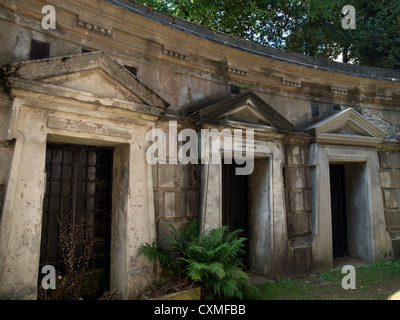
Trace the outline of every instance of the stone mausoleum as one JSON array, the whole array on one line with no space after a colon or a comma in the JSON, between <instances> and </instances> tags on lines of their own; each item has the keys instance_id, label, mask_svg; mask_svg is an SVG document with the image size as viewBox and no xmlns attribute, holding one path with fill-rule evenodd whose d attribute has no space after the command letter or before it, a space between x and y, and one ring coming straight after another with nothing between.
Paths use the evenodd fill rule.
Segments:
<instances>
[{"instance_id":1,"label":"stone mausoleum","mask_svg":"<svg viewBox=\"0 0 400 320\"><path fill-rule=\"evenodd\" d=\"M128 0L0 0L0 217L0 298L5 299L37 299L42 265L53 265L61 273L60 232L71 221L85 221L86 231L94 235L93 281L100 279L99 291L118 288L121 299L136 299L145 286L153 280L159 270L136 252L142 244L160 240L169 233L169 224L179 227L196 217L203 231L224 225L243 229L248 239L246 269L267 278L307 275L332 268L336 258L348 257L368 262L400 258L400 71L336 63L267 47L220 33L158 12ZM154 143L148 139L149 130L160 129L165 132L167 146L183 144L171 130L171 123L176 124L176 133L188 128L201 135L209 128L210 138L225 140L224 136L242 129L244 139L241 144L220 144L220 149L199 152L204 157L213 151L222 161L182 163L169 158L152 165L147 158L147 150ZM250 175L235 175L238 165L224 163L227 156L251 149L254 167ZM55 8L55 28L44 28L42 8L49 4ZM250 141L245 139L245 130L252 130L255 138Z\"/></svg>"}]
</instances>

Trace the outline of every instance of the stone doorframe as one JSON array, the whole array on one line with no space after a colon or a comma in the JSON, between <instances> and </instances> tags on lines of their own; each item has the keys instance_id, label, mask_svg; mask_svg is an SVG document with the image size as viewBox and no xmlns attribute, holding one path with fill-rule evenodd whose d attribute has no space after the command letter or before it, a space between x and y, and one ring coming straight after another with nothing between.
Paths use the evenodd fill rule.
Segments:
<instances>
[{"instance_id":1,"label":"stone doorframe","mask_svg":"<svg viewBox=\"0 0 400 320\"><path fill-rule=\"evenodd\" d=\"M316 144L312 144L310 148L310 153L309 162L311 173L312 203L312 217L311 222L313 267L316 272L332 268L333 264L331 217L330 190L329 167L330 163L353 164L361 164L361 166L365 166L364 173L360 173L360 180L359 191L363 190L362 200L366 203L360 203L366 211L356 213L364 215L358 217L359 221L365 223L363 227L363 236L358 240L363 242L364 250L366 251L364 256L353 257L370 262L386 258L391 256L391 241L387 230L386 232L379 174L379 161L376 149L333 146L323 146Z\"/></svg>"},{"instance_id":2,"label":"stone doorframe","mask_svg":"<svg viewBox=\"0 0 400 320\"><path fill-rule=\"evenodd\" d=\"M193 110L189 108L186 114L191 117L204 129L209 129L212 138L211 130L216 129L219 133L214 136L221 147L213 156L212 149L203 153L200 196L200 225L202 231L212 228L219 228L222 224L222 168L221 163L227 154L240 154L246 150L251 151L253 159L264 159L268 161L261 161L253 168L256 172L248 183L266 187L248 197L253 204L250 209L258 213L249 218L251 222L249 239L254 248L250 253L250 267L256 272L267 277L287 275L292 254L288 247L287 223L285 206L283 174L282 168L284 161L284 146L283 139L293 130L293 124L286 119L254 92L249 91L236 95L230 96ZM243 129L243 142L226 144L222 132L226 130L232 138L236 129ZM247 130L254 130L254 139L245 142ZM220 163L209 161L214 156ZM255 177L256 174L261 175L262 171L265 177ZM261 203L256 203L253 198L258 198ZM206 137L205 142L210 138Z\"/></svg>"},{"instance_id":3,"label":"stone doorframe","mask_svg":"<svg viewBox=\"0 0 400 320\"><path fill-rule=\"evenodd\" d=\"M25 62L10 66L18 69L18 76L10 80L13 98L5 140L12 141L12 157L0 227L0 299L37 299L41 230L46 179L45 172L46 146L48 142L104 146L114 148L113 163L110 286L120 291L119 299L135 299L148 283L152 281L153 267L144 257L137 257L137 250L145 241L150 243L156 239L151 165L146 161L146 150L150 143L146 139L148 131L154 127L155 121L163 115L166 103L110 57L102 52L43 60Z\"/></svg>"},{"instance_id":4,"label":"stone doorframe","mask_svg":"<svg viewBox=\"0 0 400 320\"><path fill-rule=\"evenodd\" d=\"M357 181L349 182L359 201L358 205L353 203L349 209L351 215L355 216L361 230L357 233L359 247L355 257L370 262L392 257L392 246L389 234L386 230L379 172L379 161L376 146L384 139L385 134L369 122L353 109L350 108L326 119L307 129L311 136L314 143L310 144L309 162L311 181L312 203L311 236L313 272L318 272L333 268L330 190L329 165L337 163L348 165L351 169L352 179Z\"/></svg>"},{"instance_id":5,"label":"stone doorframe","mask_svg":"<svg viewBox=\"0 0 400 320\"><path fill-rule=\"evenodd\" d=\"M255 138L250 144L254 152L252 160L260 159L265 160L260 166L254 165L254 175L266 175L253 180L255 184L264 184L265 190L259 190L257 196L260 200L253 212L257 212L256 217L250 217L250 233L249 237L251 247L250 266L252 271L268 277L285 274L288 262L287 251L287 227L284 194L283 172L282 167L284 161L283 140L267 140ZM243 145L234 145L230 148L222 147L218 153L221 163L210 163L202 165L200 199L200 225L202 231L222 227L222 164L226 154L241 153ZM220 137L220 145L224 147L222 134ZM249 199L254 198L249 194Z\"/></svg>"}]
</instances>

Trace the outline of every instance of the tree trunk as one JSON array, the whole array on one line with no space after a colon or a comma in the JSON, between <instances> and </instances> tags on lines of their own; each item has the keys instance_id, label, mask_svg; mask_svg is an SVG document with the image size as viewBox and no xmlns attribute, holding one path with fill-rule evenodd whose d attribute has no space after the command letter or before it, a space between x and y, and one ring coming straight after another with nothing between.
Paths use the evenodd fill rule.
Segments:
<instances>
[{"instance_id":1,"label":"tree trunk","mask_svg":"<svg viewBox=\"0 0 400 320\"><path fill-rule=\"evenodd\" d=\"M343 47L342 54L342 62L347 64L349 60L348 55L348 49L346 46L344 49Z\"/></svg>"}]
</instances>

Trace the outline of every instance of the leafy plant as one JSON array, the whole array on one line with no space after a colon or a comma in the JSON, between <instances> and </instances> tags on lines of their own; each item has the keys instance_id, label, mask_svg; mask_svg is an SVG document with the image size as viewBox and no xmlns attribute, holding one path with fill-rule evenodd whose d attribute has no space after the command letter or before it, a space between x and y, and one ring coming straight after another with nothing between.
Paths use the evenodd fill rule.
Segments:
<instances>
[{"instance_id":1,"label":"leafy plant","mask_svg":"<svg viewBox=\"0 0 400 320\"><path fill-rule=\"evenodd\" d=\"M192 22L200 24L206 27L262 44L323 59L336 60L341 54L342 62L396 69L400 69L400 40L399 36L400 28L400 2L396 0L375 1L363 0L305 0L301 1L289 0L237 0L233 1L217 0L134 0L138 2L150 6L155 9ZM356 11L356 29L343 29L341 21L344 17L341 9L346 5L353 5Z\"/></svg>"},{"instance_id":2,"label":"leafy plant","mask_svg":"<svg viewBox=\"0 0 400 320\"><path fill-rule=\"evenodd\" d=\"M56 282L56 290L45 290L39 283L39 299L46 300L65 300L79 300L81 297L83 287L85 283L85 278L89 272L89 266L94 254L94 250L93 237L83 222L81 223L73 224L70 218L68 225L63 225L59 219L59 228L60 232L59 237L60 246L65 270L60 274L57 275Z\"/></svg>"},{"instance_id":3,"label":"leafy plant","mask_svg":"<svg viewBox=\"0 0 400 320\"><path fill-rule=\"evenodd\" d=\"M94 254L93 237L83 223L73 225L70 219L68 230L68 233L61 232L60 237L61 249L65 266L66 277L70 299L75 300L79 300L85 276L88 272L90 262ZM83 239L83 244L79 243L78 232L82 233ZM60 222L60 230L64 229Z\"/></svg>"},{"instance_id":4,"label":"leafy plant","mask_svg":"<svg viewBox=\"0 0 400 320\"><path fill-rule=\"evenodd\" d=\"M102 297L99 298L99 300L116 300L118 295L121 293L116 289L114 289L109 291L104 292Z\"/></svg>"},{"instance_id":5,"label":"leafy plant","mask_svg":"<svg viewBox=\"0 0 400 320\"><path fill-rule=\"evenodd\" d=\"M239 236L241 230L230 232L228 227L224 226L217 229L207 230L199 235L199 227L195 218L186 224L182 232L171 226L170 237L165 238L165 241L170 242L171 250L168 250L155 243L151 245L147 243L140 248L138 254L142 254L152 261L158 261L164 270L172 271L179 279L188 277L197 283L201 285L207 297L224 298L237 298L241 299L257 296L257 288L249 284L249 277L242 269L243 265L239 255L244 252L244 243L247 239Z\"/></svg>"}]
</instances>

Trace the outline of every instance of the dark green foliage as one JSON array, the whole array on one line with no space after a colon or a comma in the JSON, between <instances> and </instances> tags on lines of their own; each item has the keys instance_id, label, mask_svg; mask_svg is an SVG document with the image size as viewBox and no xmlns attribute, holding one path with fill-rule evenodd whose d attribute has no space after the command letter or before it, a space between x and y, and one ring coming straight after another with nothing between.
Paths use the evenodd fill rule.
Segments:
<instances>
[{"instance_id":1,"label":"dark green foliage","mask_svg":"<svg viewBox=\"0 0 400 320\"><path fill-rule=\"evenodd\" d=\"M237 0L233 1L217 0L136 0L136 1L172 15L191 21L222 32L266 45L321 58L335 60L341 53L343 62L388 68L400 69L400 1L396 0L373 1L367 0L307 0L303 1L289 0ZM343 30L341 22L343 18L342 9L346 5L351 5L355 7L356 13L356 29Z\"/></svg>"},{"instance_id":2,"label":"dark green foliage","mask_svg":"<svg viewBox=\"0 0 400 320\"><path fill-rule=\"evenodd\" d=\"M238 255L243 252L244 244L246 238L239 236L240 230L230 232L227 226L212 230L208 230L199 235L199 228L196 220L192 220L185 225L183 232L179 231L172 226L171 236L164 240L170 244L173 254L169 250L161 248L159 244L148 245L147 243L140 248L139 254L143 254L152 261L159 261L163 269L171 271L180 279L188 277L202 286L206 296L218 298L254 298L257 294L257 289L250 285L248 276L242 269L242 262Z\"/></svg>"},{"instance_id":3,"label":"dark green foliage","mask_svg":"<svg viewBox=\"0 0 400 320\"><path fill-rule=\"evenodd\" d=\"M152 7L156 9L183 19L206 26L206 27L243 38L250 39L257 37L262 27L262 21L266 21L266 17L272 13L267 9L259 6L260 1L248 0L237 0L233 1L219 0L139 0L138 2Z\"/></svg>"},{"instance_id":4,"label":"dark green foliage","mask_svg":"<svg viewBox=\"0 0 400 320\"><path fill-rule=\"evenodd\" d=\"M142 255L142 254L147 257L150 261L156 262L160 262L161 267L165 269L169 269L175 273L175 275L177 270L178 272L178 266L175 259L173 259L172 254L168 251L164 249L158 244L154 243L151 245L147 243L139 248L138 255Z\"/></svg>"},{"instance_id":5,"label":"dark green foliage","mask_svg":"<svg viewBox=\"0 0 400 320\"><path fill-rule=\"evenodd\" d=\"M400 69L400 2L392 0L380 1L356 0L328 0L324 1L308 1L310 6L302 6L297 9L304 19L298 19L291 29L286 41L287 50L327 59L335 59L341 52L343 61L364 65L396 69ZM356 11L356 29L343 29L341 23L343 17L341 9L346 5L353 5ZM290 17L294 14L287 11ZM316 7L317 3L324 4Z\"/></svg>"}]
</instances>

